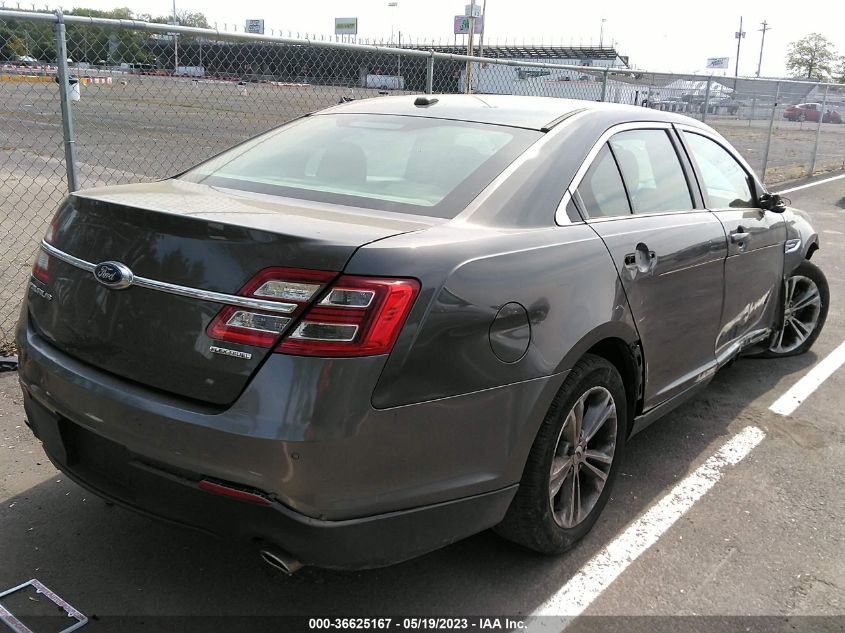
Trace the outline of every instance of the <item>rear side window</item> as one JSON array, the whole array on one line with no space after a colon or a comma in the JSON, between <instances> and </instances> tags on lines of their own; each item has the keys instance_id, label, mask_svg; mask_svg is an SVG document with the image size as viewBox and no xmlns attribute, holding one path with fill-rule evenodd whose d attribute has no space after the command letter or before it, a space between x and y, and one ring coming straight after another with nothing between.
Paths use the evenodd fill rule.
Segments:
<instances>
[{"instance_id":1,"label":"rear side window","mask_svg":"<svg viewBox=\"0 0 845 633\"><path fill-rule=\"evenodd\" d=\"M609 142L621 170L634 213L656 213L691 210L693 206L688 184L675 149L665 130L652 129L620 132L612 137Z\"/></svg>"},{"instance_id":2,"label":"rear side window","mask_svg":"<svg viewBox=\"0 0 845 633\"><path fill-rule=\"evenodd\" d=\"M339 113L306 117L246 142L195 168L180 177L193 182L302 199L443 218L453 218L510 163L542 136L541 132L511 127L420 117Z\"/></svg>"},{"instance_id":3,"label":"rear side window","mask_svg":"<svg viewBox=\"0 0 845 633\"><path fill-rule=\"evenodd\" d=\"M583 205L584 210L590 218L610 217L630 214L630 208L620 173L616 163L607 145L603 145L578 187L577 192Z\"/></svg>"},{"instance_id":4,"label":"rear side window","mask_svg":"<svg viewBox=\"0 0 845 633\"><path fill-rule=\"evenodd\" d=\"M698 134L684 132L684 137L701 178L708 207L712 209L729 208L752 208L758 206L754 200L749 176L739 163L723 148L712 140Z\"/></svg>"}]
</instances>

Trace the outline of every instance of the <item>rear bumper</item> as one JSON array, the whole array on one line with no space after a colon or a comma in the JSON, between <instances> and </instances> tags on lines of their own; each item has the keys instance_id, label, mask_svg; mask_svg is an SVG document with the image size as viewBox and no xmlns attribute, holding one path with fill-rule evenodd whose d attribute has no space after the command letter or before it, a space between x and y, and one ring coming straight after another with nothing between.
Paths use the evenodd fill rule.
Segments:
<instances>
[{"instance_id":1,"label":"rear bumper","mask_svg":"<svg viewBox=\"0 0 845 633\"><path fill-rule=\"evenodd\" d=\"M331 360L272 355L235 404L225 411L214 410L133 384L76 361L45 342L27 325L25 311L16 337L20 350L19 374L29 421L56 465L82 485L115 502L164 519L221 534L269 541L283 548L307 564L330 567L365 567L389 564L429 551L497 524L502 519L516 489L532 441L563 375L451 398L390 409L373 409L368 398L384 363L384 358ZM197 487L203 477L263 492L273 503L261 506L212 494ZM82 437L81 449L73 441Z\"/></svg>"},{"instance_id":2,"label":"rear bumper","mask_svg":"<svg viewBox=\"0 0 845 633\"><path fill-rule=\"evenodd\" d=\"M55 465L77 483L104 498L131 509L174 523L220 535L274 545L283 548L303 563L323 567L356 569L382 566L402 561L441 547L498 523L504 515L517 487L414 509L343 521L325 521L304 516L275 501L266 506L224 497L201 490L188 473L178 474L164 470L140 457L53 414L26 394L25 405L29 423L44 445L45 451ZM108 457L95 464L80 457L80 453L108 450ZM86 449L79 450L80 435L89 435Z\"/></svg>"}]
</instances>

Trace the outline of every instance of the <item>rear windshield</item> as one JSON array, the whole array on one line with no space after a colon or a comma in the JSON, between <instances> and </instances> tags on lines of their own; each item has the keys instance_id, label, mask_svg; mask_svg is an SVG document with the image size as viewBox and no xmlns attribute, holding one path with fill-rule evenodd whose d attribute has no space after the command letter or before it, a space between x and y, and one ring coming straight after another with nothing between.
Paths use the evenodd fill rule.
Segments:
<instances>
[{"instance_id":1,"label":"rear windshield","mask_svg":"<svg viewBox=\"0 0 845 633\"><path fill-rule=\"evenodd\" d=\"M193 182L302 199L444 218L453 218L509 164L543 134L537 131L494 125L418 117L337 113L307 117L276 129L240 145L187 172L181 178Z\"/></svg>"}]
</instances>

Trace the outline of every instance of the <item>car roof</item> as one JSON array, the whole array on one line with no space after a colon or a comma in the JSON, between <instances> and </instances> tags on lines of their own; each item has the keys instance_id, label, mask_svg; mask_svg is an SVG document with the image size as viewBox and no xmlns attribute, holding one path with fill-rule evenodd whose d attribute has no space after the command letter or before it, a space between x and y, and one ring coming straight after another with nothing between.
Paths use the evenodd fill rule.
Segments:
<instances>
[{"instance_id":1,"label":"car roof","mask_svg":"<svg viewBox=\"0 0 845 633\"><path fill-rule=\"evenodd\" d=\"M385 114L457 120L541 130L549 129L558 122L577 112L588 110L599 112L614 112L617 116L627 114L632 121L662 121L691 123L691 119L680 115L642 107L608 103L549 97L498 95L439 95L435 94L369 98L352 101L323 110L317 114L349 113L354 114ZM421 97L429 99L432 103L428 105L414 105L415 101Z\"/></svg>"}]
</instances>

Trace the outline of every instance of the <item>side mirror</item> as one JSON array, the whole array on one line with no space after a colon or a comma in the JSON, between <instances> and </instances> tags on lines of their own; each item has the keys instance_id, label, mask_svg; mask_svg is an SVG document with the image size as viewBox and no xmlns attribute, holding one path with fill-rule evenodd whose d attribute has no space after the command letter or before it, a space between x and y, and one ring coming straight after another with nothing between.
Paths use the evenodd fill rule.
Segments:
<instances>
[{"instance_id":1,"label":"side mirror","mask_svg":"<svg viewBox=\"0 0 845 633\"><path fill-rule=\"evenodd\" d=\"M786 209L786 205L780 194L765 193L760 196L759 204L762 209L778 213L783 213Z\"/></svg>"}]
</instances>

